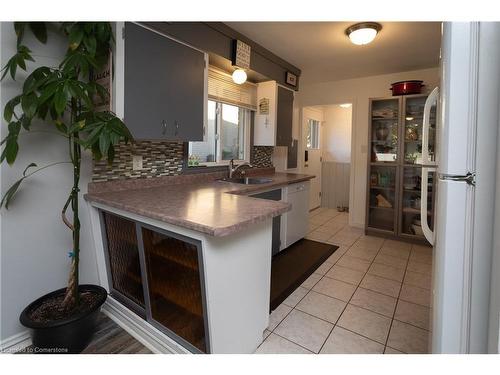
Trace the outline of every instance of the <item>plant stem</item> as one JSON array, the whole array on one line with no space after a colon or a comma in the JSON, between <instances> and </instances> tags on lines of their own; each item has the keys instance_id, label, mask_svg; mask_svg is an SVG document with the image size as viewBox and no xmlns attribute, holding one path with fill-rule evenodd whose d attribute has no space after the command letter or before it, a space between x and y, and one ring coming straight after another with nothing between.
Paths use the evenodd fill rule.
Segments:
<instances>
[{"instance_id":1,"label":"plant stem","mask_svg":"<svg viewBox=\"0 0 500 375\"><path fill-rule=\"evenodd\" d=\"M81 163L81 146L79 142L79 134L76 130L70 137L70 153L73 165L73 186L70 194L69 199L73 213L73 223L71 227L73 238L73 245L69 278L63 305L68 311L79 305L79 292L78 288L79 282L79 263L80 241L79 199L79 186ZM76 101L72 98L71 107L72 120L75 120L77 116L77 108ZM66 204L63 210L63 220L67 206Z\"/></svg>"}]
</instances>

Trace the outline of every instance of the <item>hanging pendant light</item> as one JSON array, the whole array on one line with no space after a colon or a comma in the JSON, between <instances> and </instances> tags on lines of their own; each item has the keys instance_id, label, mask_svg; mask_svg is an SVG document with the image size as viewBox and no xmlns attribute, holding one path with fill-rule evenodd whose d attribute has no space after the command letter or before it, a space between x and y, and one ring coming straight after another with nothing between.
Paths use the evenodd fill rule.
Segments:
<instances>
[{"instance_id":1,"label":"hanging pendant light","mask_svg":"<svg viewBox=\"0 0 500 375\"><path fill-rule=\"evenodd\" d=\"M345 32L353 44L360 45L364 45L369 43L373 41L377 34L383 27L378 23L372 22L363 22L361 23L355 24L346 29Z\"/></svg>"}]
</instances>

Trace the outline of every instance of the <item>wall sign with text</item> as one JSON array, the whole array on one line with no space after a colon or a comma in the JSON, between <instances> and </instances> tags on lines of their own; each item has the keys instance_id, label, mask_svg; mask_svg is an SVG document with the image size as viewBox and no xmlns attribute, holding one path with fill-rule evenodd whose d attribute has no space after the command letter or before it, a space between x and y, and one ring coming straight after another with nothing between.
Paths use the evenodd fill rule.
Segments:
<instances>
[{"instance_id":1,"label":"wall sign with text","mask_svg":"<svg viewBox=\"0 0 500 375\"><path fill-rule=\"evenodd\" d=\"M250 69L251 46L239 40L233 40L233 49L232 64L239 67L243 69Z\"/></svg>"}]
</instances>

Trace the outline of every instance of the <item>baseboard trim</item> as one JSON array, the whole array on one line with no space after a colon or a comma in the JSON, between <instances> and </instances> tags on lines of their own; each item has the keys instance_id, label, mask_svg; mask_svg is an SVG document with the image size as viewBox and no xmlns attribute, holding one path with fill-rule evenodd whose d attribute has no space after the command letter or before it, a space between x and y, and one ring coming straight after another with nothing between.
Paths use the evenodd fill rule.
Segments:
<instances>
[{"instance_id":1,"label":"baseboard trim","mask_svg":"<svg viewBox=\"0 0 500 375\"><path fill-rule=\"evenodd\" d=\"M109 295L106 301L102 308L102 312L131 335L154 353L163 354L190 354L188 350L154 327L110 296Z\"/></svg>"},{"instance_id":2,"label":"baseboard trim","mask_svg":"<svg viewBox=\"0 0 500 375\"><path fill-rule=\"evenodd\" d=\"M28 330L19 333L11 336L5 339L0 342L0 353L14 353L24 349L32 344L30 335Z\"/></svg>"}]
</instances>

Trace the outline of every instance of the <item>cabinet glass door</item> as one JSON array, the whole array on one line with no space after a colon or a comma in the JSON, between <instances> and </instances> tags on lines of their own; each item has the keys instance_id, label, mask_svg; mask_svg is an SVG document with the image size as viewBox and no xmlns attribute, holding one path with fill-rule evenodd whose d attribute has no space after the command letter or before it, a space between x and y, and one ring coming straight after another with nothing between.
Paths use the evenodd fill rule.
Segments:
<instances>
[{"instance_id":1,"label":"cabinet glass door","mask_svg":"<svg viewBox=\"0 0 500 375\"><path fill-rule=\"evenodd\" d=\"M135 222L126 219L106 212L102 212L106 239L108 258L107 260L111 278L111 294L119 299L133 309L135 306L128 303L130 301L144 309L145 305L140 263L139 250L136 233L136 227ZM125 302L121 297L126 297Z\"/></svg>"},{"instance_id":2,"label":"cabinet glass door","mask_svg":"<svg viewBox=\"0 0 500 375\"><path fill-rule=\"evenodd\" d=\"M428 193L427 212L427 218L430 228L433 229L433 216L435 196L435 172L429 172L428 181L424 182L422 180L421 173L422 169L418 166L412 166L403 168L402 184L403 190L400 215L401 229L400 227L401 234L424 240L425 238L422 231L421 204L421 184L425 182Z\"/></svg>"},{"instance_id":3,"label":"cabinet glass door","mask_svg":"<svg viewBox=\"0 0 500 375\"><path fill-rule=\"evenodd\" d=\"M371 162L389 162L393 163L397 161L398 157L398 135L399 113L399 98L393 98L395 99L373 100L371 106L371 138L370 143Z\"/></svg>"},{"instance_id":4,"label":"cabinet glass door","mask_svg":"<svg viewBox=\"0 0 500 375\"><path fill-rule=\"evenodd\" d=\"M404 164L422 164L422 128L424 107L427 96L419 96L417 97L406 97L404 103L404 159ZM436 128L436 106L434 105L431 109L430 116L429 139L429 155L431 160L434 160L435 150Z\"/></svg>"},{"instance_id":5,"label":"cabinet glass door","mask_svg":"<svg viewBox=\"0 0 500 375\"><path fill-rule=\"evenodd\" d=\"M369 202L368 213L369 211L368 226L371 228L394 232L395 228L396 191L396 167L382 166L371 166L370 177Z\"/></svg>"},{"instance_id":6,"label":"cabinet glass door","mask_svg":"<svg viewBox=\"0 0 500 375\"><path fill-rule=\"evenodd\" d=\"M147 273L151 313L152 319L186 341L194 347L203 352L207 352L202 290L200 272L200 266L198 262L198 245L143 227L142 233Z\"/></svg>"}]
</instances>

